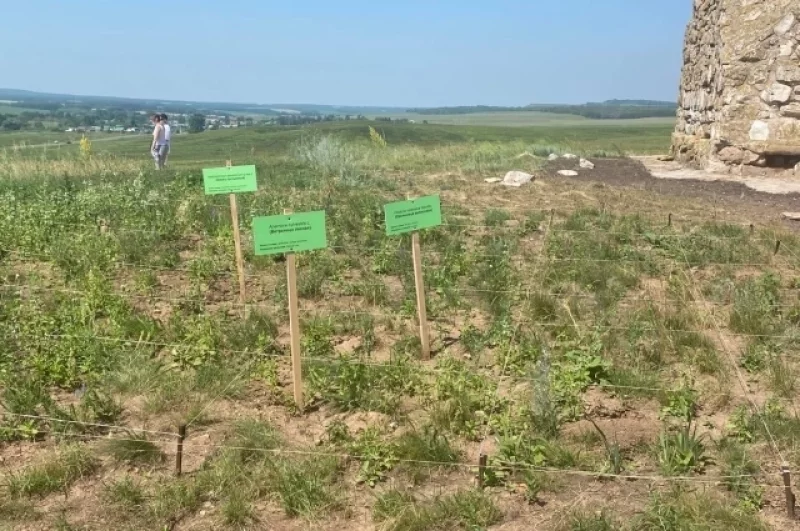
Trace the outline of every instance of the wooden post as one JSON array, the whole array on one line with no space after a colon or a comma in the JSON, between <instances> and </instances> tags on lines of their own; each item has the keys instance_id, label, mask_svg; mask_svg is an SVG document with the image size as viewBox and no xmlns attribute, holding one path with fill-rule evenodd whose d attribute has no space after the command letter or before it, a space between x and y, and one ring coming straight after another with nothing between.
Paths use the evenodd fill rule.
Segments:
<instances>
[{"instance_id":1,"label":"wooden post","mask_svg":"<svg viewBox=\"0 0 800 531\"><path fill-rule=\"evenodd\" d=\"M774 254L777 255L780 250L781 244L781 240L776 240L776 242L774 250Z\"/></svg>"},{"instance_id":2,"label":"wooden post","mask_svg":"<svg viewBox=\"0 0 800 531\"><path fill-rule=\"evenodd\" d=\"M175 471L175 475L179 477L182 473L182 465L183 445L186 435L186 431L187 427L184 423L178 426L178 435L176 452Z\"/></svg>"},{"instance_id":3,"label":"wooden post","mask_svg":"<svg viewBox=\"0 0 800 531\"><path fill-rule=\"evenodd\" d=\"M479 457L478 478L478 486L479 490L483 490L485 486L485 476L487 461L487 455L482 453L481 453Z\"/></svg>"},{"instance_id":4,"label":"wooden post","mask_svg":"<svg viewBox=\"0 0 800 531\"><path fill-rule=\"evenodd\" d=\"M240 302L243 306L246 304L246 286L244 266L242 250L237 200L236 194L229 194L232 222L234 237L236 260L236 264L238 273Z\"/></svg>"},{"instance_id":5,"label":"wooden post","mask_svg":"<svg viewBox=\"0 0 800 531\"><path fill-rule=\"evenodd\" d=\"M672 213L669 213L668 216L668 227L671 227L672 225Z\"/></svg>"},{"instance_id":6,"label":"wooden post","mask_svg":"<svg viewBox=\"0 0 800 531\"><path fill-rule=\"evenodd\" d=\"M784 464L781 469L785 491L786 504L787 516L794 521L795 518L795 496L792 491L790 471L788 465Z\"/></svg>"},{"instance_id":7,"label":"wooden post","mask_svg":"<svg viewBox=\"0 0 800 531\"><path fill-rule=\"evenodd\" d=\"M287 277L287 284L290 326L291 344L291 356L293 380L293 390L295 403L299 411L302 412L304 407L300 340L299 309L296 275L295 253L289 253L286 255ZM284 214L288 214L291 212L285 209Z\"/></svg>"},{"instance_id":8,"label":"wooden post","mask_svg":"<svg viewBox=\"0 0 800 531\"><path fill-rule=\"evenodd\" d=\"M244 308L246 304L246 286L244 266L241 242L241 238L239 222L238 207L236 194L229 194L232 224L234 236L236 264L237 268L239 284L239 294L240 302ZM227 167L232 167L232 160L227 160ZM246 315L246 307L245 312Z\"/></svg>"},{"instance_id":9,"label":"wooden post","mask_svg":"<svg viewBox=\"0 0 800 531\"><path fill-rule=\"evenodd\" d=\"M420 240L418 232L413 232L411 236L412 246L412 255L416 292L416 297L418 316L421 346L422 359L426 360L430 359L430 341L427 317L426 303L424 281L422 267Z\"/></svg>"}]
</instances>

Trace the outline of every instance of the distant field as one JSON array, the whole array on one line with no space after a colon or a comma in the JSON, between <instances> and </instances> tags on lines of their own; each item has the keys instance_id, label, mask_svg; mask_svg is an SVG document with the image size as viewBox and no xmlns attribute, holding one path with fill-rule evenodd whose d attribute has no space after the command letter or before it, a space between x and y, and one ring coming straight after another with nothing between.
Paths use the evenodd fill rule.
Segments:
<instances>
[{"instance_id":1,"label":"distant field","mask_svg":"<svg viewBox=\"0 0 800 531\"><path fill-rule=\"evenodd\" d=\"M666 126L674 124L674 118L653 118L610 120L591 120L580 116L541 112L495 112L464 114L436 115L427 115L411 113L392 114L391 118L405 118L422 124L425 120L430 124L455 125L472 125L517 127L538 126L554 126L561 127L590 125L600 127L623 126L661 125Z\"/></svg>"},{"instance_id":2,"label":"distant field","mask_svg":"<svg viewBox=\"0 0 800 531\"><path fill-rule=\"evenodd\" d=\"M383 123L371 124L385 135L389 146L411 145L430 147L485 142L557 145L582 150L602 150L631 153L650 154L668 152L671 125L646 122L635 125L608 125L596 126L594 121L592 125L521 127L461 126ZM305 127L271 127L207 132L202 134L176 136L173 141L173 161L221 160L234 159L239 160L258 159L285 153L302 138L316 134L332 134L347 141L368 141L368 124L359 122L343 123L339 122ZM97 149L126 157L136 157L146 153L146 143L140 138L130 137L111 143L105 143Z\"/></svg>"},{"instance_id":3,"label":"distant field","mask_svg":"<svg viewBox=\"0 0 800 531\"><path fill-rule=\"evenodd\" d=\"M390 148L395 147L426 149L461 145L465 152L478 152L491 143L521 152L533 150L535 146L553 146L561 149L584 153L597 152L643 154L654 154L668 152L671 126L655 120L633 120L620 124L577 119L569 125L510 126L414 124L378 122L336 122L294 127L273 126L177 135L173 139L171 162L182 166L199 166L227 161L261 161L288 154L304 138L316 135L331 135L343 141L367 146L368 142L368 126L371 125L384 134ZM21 151L26 157L55 158L76 153L81 135L66 133L0 133L0 149L22 144L32 146ZM145 135L119 135L97 134L92 136L94 152L130 159L148 161L149 136Z\"/></svg>"}]
</instances>

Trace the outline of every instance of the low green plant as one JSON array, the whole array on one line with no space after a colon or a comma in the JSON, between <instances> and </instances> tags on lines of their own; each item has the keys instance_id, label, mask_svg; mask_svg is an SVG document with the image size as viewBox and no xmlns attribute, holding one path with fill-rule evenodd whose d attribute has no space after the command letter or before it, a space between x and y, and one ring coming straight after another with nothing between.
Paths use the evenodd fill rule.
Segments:
<instances>
[{"instance_id":1,"label":"low green plant","mask_svg":"<svg viewBox=\"0 0 800 531\"><path fill-rule=\"evenodd\" d=\"M105 501L117 507L127 510L136 510L140 509L145 505L146 497L144 489L130 477L125 477L114 481L104 486L102 497Z\"/></svg>"},{"instance_id":2,"label":"low green plant","mask_svg":"<svg viewBox=\"0 0 800 531\"><path fill-rule=\"evenodd\" d=\"M415 484L421 483L436 467L459 462L461 456L460 452L453 448L449 439L442 433L432 426L425 426L421 430L407 432L396 441L396 456L401 460L410 461L402 464L402 468L410 473Z\"/></svg>"},{"instance_id":3,"label":"low green plant","mask_svg":"<svg viewBox=\"0 0 800 531\"><path fill-rule=\"evenodd\" d=\"M222 516L225 523L237 529L247 529L248 525L256 521L254 509L251 503L238 493L234 492L223 503L221 509Z\"/></svg>"},{"instance_id":4,"label":"low green plant","mask_svg":"<svg viewBox=\"0 0 800 531\"><path fill-rule=\"evenodd\" d=\"M408 491L396 489L390 489L378 495L373 506L372 511L373 519L377 522L382 522L399 516L405 511L409 509L415 502L414 496Z\"/></svg>"},{"instance_id":5,"label":"low green plant","mask_svg":"<svg viewBox=\"0 0 800 531\"><path fill-rule=\"evenodd\" d=\"M767 335L775 333L779 324L778 315L780 300L779 292L780 286L780 279L772 273L766 273L760 277L748 279L741 282L736 287L729 325L733 331L747 334L760 335Z\"/></svg>"},{"instance_id":6,"label":"low green plant","mask_svg":"<svg viewBox=\"0 0 800 531\"><path fill-rule=\"evenodd\" d=\"M147 438L146 434L128 431L123 433L121 438L112 438L105 443L105 451L117 462L135 465L147 465L154 466L160 464L167 458L161 449Z\"/></svg>"},{"instance_id":7,"label":"low green plant","mask_svg":"<svg viewBox=\"0 0 800 531\"><path fill-rule=\"evenodd\" d=\"M665 493L654 493L645 511L632 522L632 528L638 531L728 531L734 529L738 531L768 531L768 527L753 511L742 511L739 507L728 504L724 500L709 492L695 494L681 487L677 487Z\"/></svg>"},{"instance_id":8,"label":"low green plant","mask_svg":"<svg viewBox=\"0 0 800 531\"><path fill-rule=\"evenodd\" d=\"M443 358L437 364L437 375L427 400L431 408L431 423L440 430L452 432L476 440L482 433L491 416L502 411L507 405L507 400L498 396L495 384L482 375L472 370L462 361L451 358Z\"/></svg>"},{"instance_id":9,"label":"low green plant","mask_svg":"<svg viewBox=\"0 0 800 531\"><path fill-rule=\"evenodd\" d=\"M763 488L756 484L756 475L760 470L759 465L752 459L743 445L731 439L724 439L718 445L718 450L721 457L722 475L726 477L725 484L726 488L737 496L743 509L754 511L759 511L763 504Z\"/></svg>"},{"instance_id":10,"label":"low green plant","mask_svg":"<svg viewBox=\"0 0 800 531\"><path fill-rule=\"evenodd\" d=\"M72 485L79 480L95 473L100 467L99 461L89 453L86 448L79 446L69 446L46 461L29 467L21 472L9 475L7 479L7 488L10 495L15 498L23 496L43 496L57 492L67 492Z\"/></svg>"},{"instance_id":11,"label":"low green plant","mask_svg":"<svg viewBox=\"0 0 800 531\"><path fill-rule=\"evenodd\" d=\"M302 516L306 518L315 518L322 510L329 511L341 505L341 497L335 485L339 477L340 469L338 461L332 458L312 458L307 460L289 461L279 461L268 475L269 481L269 490L275 494L281 503L286 514L290 516Z\"/></svg>"},{"instance_id":12,"label":"low green plant","mask_svg":"<svg viewBox=\"0 0 800 531\"><path fill-rule=\"evenodd\" d=\"M380 365L359 361L345 354L328 362L316 361L309 361L308 380L308 388L319 400L327 402L344 411L363 410L396 414L402 396L414 396L421 382L406 357L396 357L388 364Z\"/></svg>"},{"instance_id":13,"label":"low green plant","mask_svg":"<svg viewBox=\"0 0 800 531\"><path fill-rule=\"evenodd\" d=\"M580 512L573 513L569 518L567 523L560 528L561 531L616 531L620 529L620 524L605 511L601 511L592 514Z\"/></svg>"},{"instance_id":14,"label":"low green plant","mask_svg":"<svg viewBox=\"0 0 800 531\"><path fill-rule=\"evenodd\" d=\"M347 445L350 453L358 458L360 465L357 480L372 487L385 479L388 472L392 470L398 461L396 445L384 439L379 429L371 427L363 431Z\"/></svg>"},{"instance_id":15,"label":"low green plant","mask_svg":"<svg viewBox=\"0 0 800 531\"><path fill-rule=\"evenodd\" d=\"M486 213L484 218L484 222L487 226L492 227L496 227L501 226L507 221L511 220L511 214L507 211L503 209L489 209Z\"/></svg>"},{"instance_id":16,"label":"low green plant","mask_svg":"<svg viewBox=\"0 0 800 531\"><path fill-rule=\"evenodd\" d=\"M693 472L701 472L709 461L705 451L705 446L696 432L696 425L694 429L690 423L677 429L663 431L659 437L657 457L661 471L666 475L681 475Z\"/></svg>"},{"instance_id":17,"label":"low green plant","mask_svg":"<svg viewBox=\"0 0 800 531\"><path fill-rule=\"evenodd\" d=\"M779 357L775 357L768 363L769 375L769 381L770 385L777 395L783 398L792 399L796 396L797 389L796 378L796 374L792 366L783 359Z\"/></svg>"},{"instance_id":18,"label":"low green plant","mask_svg":"<svg viewBox=\"0 0 800 531\"><path fill-rule=\"evenodd\" d=\"M680 422L685 423L690 423L696 418L698 407L698 395L689 382L684 381L681 387L675 390L666 392L662 400L662 405L660 415L661 419L676 419Z\"/></svg>"},{"instance_id":19,"label":"low green plant","mask_svg":"<svg viewBox=\"0 0 800 531\"><path fill-rule=\"evenodd\" d=\"M502 517L502 513L488 496L481 492L471 490L457 492L426 503L416 504L403 511L385 526L386 531L447 531L455 529L483 530L500 521Z\"/></svg>"}]
</instances>

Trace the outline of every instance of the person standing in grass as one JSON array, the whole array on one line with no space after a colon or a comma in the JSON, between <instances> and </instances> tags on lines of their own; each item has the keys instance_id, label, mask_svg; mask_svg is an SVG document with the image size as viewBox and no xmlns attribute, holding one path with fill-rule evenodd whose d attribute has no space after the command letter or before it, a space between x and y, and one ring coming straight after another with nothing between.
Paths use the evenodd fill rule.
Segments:
<instances>
[{"instance_id":1,"label":"person standing in grass","mask_svg":"<svg viewBox=\"0 0 800 531\"><path fill-rule=\"evenodd\" d=\"M151 121L154 125L153 136L151 147L151 153L156 165L156 169L159 170L163 169L163 161L162 154L165 150L165 129L161 123L160 114L156 114L151 117Z\"/></svg>"},{"instance_id":2,"label":"person standing in grass","mask_svg":"<svg viewBox=\"0 0 800 531\"><path fill-rule=\"evenodd\" d=\"M162 168L166 166L167 161L171 148L171 127L168 121L168 116L162 113L160 116L160 123L164 130L164 148L162 151L161 164L162 162Z\"/></svg>"}]
</instances>

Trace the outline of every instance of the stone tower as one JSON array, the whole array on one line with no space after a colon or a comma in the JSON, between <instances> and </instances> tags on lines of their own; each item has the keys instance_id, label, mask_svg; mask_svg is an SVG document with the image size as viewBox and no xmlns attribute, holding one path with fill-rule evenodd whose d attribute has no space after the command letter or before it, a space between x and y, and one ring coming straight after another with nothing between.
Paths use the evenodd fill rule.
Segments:
<instances>
[{"instance_id":1,"label":"stone tower","mask_svg":"<svg viewBox=\"0 0 800 531\"><path fill-rule=\"evenodd\" d=\"M694 12L686 32L677 124L672 141L672 153L676 160L715 170L725 170L726 166L791 168L800 162L800 0L694 0Z\"/></svg>"}]
</instances>

